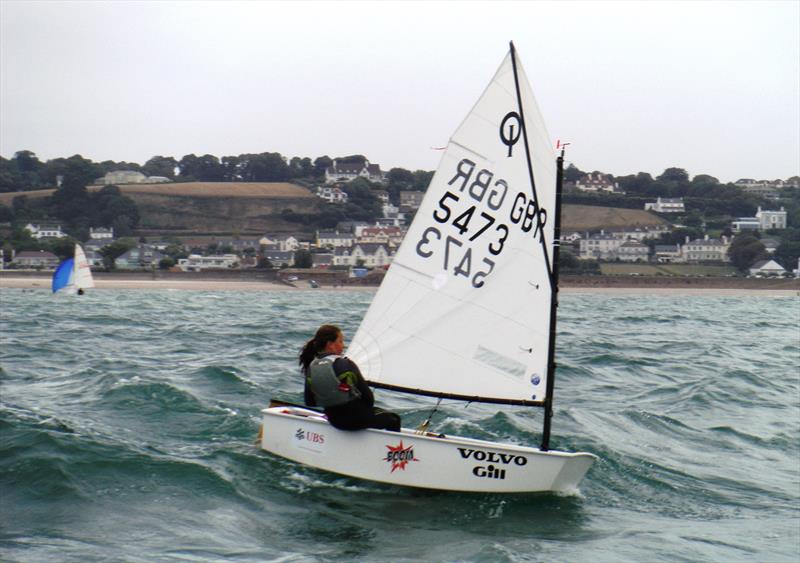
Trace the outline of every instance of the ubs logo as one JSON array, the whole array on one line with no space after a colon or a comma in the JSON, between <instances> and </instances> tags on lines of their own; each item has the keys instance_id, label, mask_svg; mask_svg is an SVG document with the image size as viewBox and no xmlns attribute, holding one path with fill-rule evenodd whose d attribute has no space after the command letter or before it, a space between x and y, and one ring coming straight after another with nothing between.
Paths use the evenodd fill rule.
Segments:
<instances>
[{"instance_id":1,"label":"ubs logo","mask_svg":"<svg viewBox=\"0 0 800 563\"><path fill-rule=\"evenodd\" d=\"M508 157L512 157L512 148L518 141L522 131L520 115L516 112L510 112L506 114L501 122L499 132L501 140L508 148Z\"/></svg>"},{"instance_id":2,"label":"ubs logo","mask_svg":"<svg viewBox=\"0 0 800 563\"><path fill-rule=\"evenodd\" d=\"M304 441L311 442L317 444L325 444L325 436L322 434L316 432L306 431L302 429L298 428L295 434L295 438L299 441Z\"/></svg>"}]
</instances>

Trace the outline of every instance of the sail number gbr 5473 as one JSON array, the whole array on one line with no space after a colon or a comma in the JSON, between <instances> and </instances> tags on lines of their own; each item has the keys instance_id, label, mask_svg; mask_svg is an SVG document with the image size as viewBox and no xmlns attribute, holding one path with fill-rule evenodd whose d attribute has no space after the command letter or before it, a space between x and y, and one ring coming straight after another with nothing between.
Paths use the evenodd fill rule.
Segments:
<instances>
[{"instance_id":1,"label":"sail number gbr 5473","mask_svg":"<svg viewBox=\"0 0 800 563\"><path fill-rule=\"evenodd\" d=\"M435 223L425 229L416 245L416 253L422 258L440 261L442 269L456 277L466 277L476 289L483 287L486 279L494 270L497 261L503 252L512 229L518 229L524 234L532 233L532 238L543 237L542 230L546 222L548 212L539 206L535 198L521 191L511 196L508 184L503 178L496 178L493 172L484 168L476 171L476 163L464 157L457 165L455 173L448 183L451 188L442 195L432 212L432 217Z\"/></svg>"}]
</instances>

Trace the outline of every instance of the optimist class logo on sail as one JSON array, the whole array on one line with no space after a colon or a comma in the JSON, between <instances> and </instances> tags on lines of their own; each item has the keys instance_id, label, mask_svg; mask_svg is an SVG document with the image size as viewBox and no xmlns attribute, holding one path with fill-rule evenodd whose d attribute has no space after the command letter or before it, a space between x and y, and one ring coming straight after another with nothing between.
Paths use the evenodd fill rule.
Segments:
<instances>
[{"instance_id":1,"label":"optimist class logo on sail","mask_svg":"<svg viewBox=\"0 0 800 563\"><path fill-rule=\"evenodd\" d=\"M494 170L481 166L470 157L459 160L446 184L437 187L445 190L432 212L433 224L424 229L415 247L416 253L422 259L440 261L443 272L456 278L463 277L475 288L481 288L494 270L512 232L518 230L525 236L532 232L532 240L543 240L548 213L531 194L526 180L524 188L511 195L516 188ZM519 114L513 111L506 114L500 124L498 140L504 147L504 157L528 159L525 151L512 151L522 136L522 121ZM502 172L505 158L495 162ZM515 182L523 182L522 178L514 178Z\"/></svg>"}]
</instances>

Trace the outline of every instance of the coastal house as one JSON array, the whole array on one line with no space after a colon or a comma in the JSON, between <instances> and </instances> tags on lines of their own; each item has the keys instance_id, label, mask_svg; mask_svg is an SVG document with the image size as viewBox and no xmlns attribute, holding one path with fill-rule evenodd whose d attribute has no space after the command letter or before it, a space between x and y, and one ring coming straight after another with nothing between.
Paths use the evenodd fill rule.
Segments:
<instances>
[{"instance_id":1,"label":"coastal house","mask_svg":"<svg viewBox=\"0 0 800 563\"><path fill-rule=\"evenodd\" d=\"M152 247L152 246L144 244L140 244L116 258L114 265L116 269L125 270L149 270L157 268L160 261L166 256Z\"/></svg>"},{"instance_id":2,"label":"coastal house","mask_svg":"<svg viewBox=\"0 0 800 563\"><path fill-rule=\"evenodd\" d=\"M732 222L732 230L735 232L740 232L748 230L787 229L787 213L783 207L778 210L762 210L760 205L754 217L742 217L738 218Z\"/></svg>"},{"instance_id":3,"label":"coastal house","mask_svg":"<svg viewBox=\"0 0 800 563\"><path fill-rule=\"evenodd\" d=\"M169 178L161 176L147 176L141 172L128 170L120 170L106 173L103 177L99 178L94 181L94 185L108 185L131 184L151 184L172 182Z\"/></svg>"},{"instance_id":4,"label":"coastal house","mask_svg":"<svg viewBox=\"0 0 800 563\"><path fill-rule=\"evenodd\" d=\"M325 184L331 184L341 182L349 182L357 178L364 178L372 182L382 183L384 180L384 176L378 164L372 164L367 160L353 162L349 161L344 162L334 158L332 164L325 170Z\"/></svg>"},{"instance_id":5,"label":"coastal house","mask_svg":"<svg viewBox=\"0 0 800 563\"><path fill-rule=\"evenodd\" d=\"M263 250L263 257L271 263L273 267L290 267L294 266L294 251L270 250Z\"/></svg>"},{"instance_id":6,"label":"coastal house","mask_svg":"<svg viewBox=\"0 0 800 563\"><path fill-rule=\"evenodd\" d=\"M601 233L587 236L579 241L579 257L584 260L588 259L597 260L612 260L617 258L617 251L624 242L623 240L601 231Z\"/></svg>"},{"instance_id":7,"label":"coastal house","mask_svg":"<svg viewBox=\"0 0 800 563\"><path fill-rule=\"evenodd\" d=\"M757 218L753 217L740 217L733 221L732 220L731 230L736 233L740 233L746 231L756 231L760 229L760 222Z\"/></svg>"},{"instance_id":8,"label":"coastal house","mask_svg":"<svg viewBox=\"0 0 800 563\"><path fill-rule=\"evenodd\" d=\"M326 269L333 265L333 260L334 256L333 253L311 253L312 264L311 268L320 269Z\"/></svg>"},{"instance_id":9,"label":"coastal house","mask_svg":"<svg viewBox=\"0 0 800 563\"><path fill-rule=\"evenodd\" d=\"M621 261L632 262L644 262L648 261L650 248L648 246L636 240L626 240L617 250L617 256Z\"/></svg>"},{"instance_id":10,"label":"coastal house","mask_svg":"<svg viewBox=\"0 0 800 563\"><path fill-rule=\"evenodd\" d=\"M787 213L782 205L779 211L771 210L762 210L760 205L755 216L759 221L761 230L774 229L787 229Z\"/></svg>"},{"instance_id":11,"label":"coastal house","mask_svg":"<svg viewBox=\"0 0 800 563\"><path fill-rule=\"evenodd\" d=\"M730 245L730 241L727 237L723 236L719 239L711 238L706 234L703 239L698 239L690 240L687 235L685 244L682 247L682 254L687 262L703 262L708 261L729 262L728 249Z\"/></svg>"},{"instance_id":12,"label":"coastal house","mask_svg":"<svg viewBox=\"0 0 800 563\"><path fill-rule=\"evenodd\" d=\"M332 204L342 204L347 202L348 198L348 194L339 188L338 187L322 186L317 188L317 196L326 201Z\"/></svg>"},{"instance_id":13,"label":"coastal house","mask_svg":"<svg viewBox=\"0 0 800 563\"><path fill-rule=\"evenodd\" d=\"M102 227L94 228L90 227L89 234L90 240L103 240L107 242L113 241L114 237L114 232L113 227Z\"/></svg>"},{"instance_id":14,"label":"coastal house","mask_svg":"<svg viewBox=\"0 0 800 563\"><path fill-rule=\"evenodd\" d=\"M280 236L276 235L264 235L259 241L259 246L272 249L288 252L293 252L301 248L300 240L292 235L284 235Z\"/></svg>"},{"instance_id":15,"label":"coastal house","mask_svg":"<svg viewBox=\"0 0 800 563\"><path fill-rule=\"evenodd\" d=\"M239 264L239 257L234 254L229 254L210 256L201 256L196 254L192 254L187 258L178 260L178 267L185 272L195 272L213 270L223 270L236 268Z\"/></svg>"},{"instance_id":16,"label":"coastal house","mask_svg":"<svg viewBox=\"0 0 800 563\"><path fill-rule=\"evenodd\" d=\"M624 191L620 190L618 183L613 181L613 177L599 172L593 172L585 175L574 183L576 189L587 192L598 192L617 193L624 194Z\"/></svg>"},{"instance_id":17,"label":"coastal house","mask_svg":"<svg viewBox=\"0 0 800 563\"><path fill-rule=\"evenodd\" d=\"M676 263L685 261L682 254L681 246L679 243L674 245L656 245L654 248L654 256L657 263Z\"/></svg>"},{"instance_id":18,"label":"coastal house","mask_svg":"<svg viewBox=\"0 0 800 563\"><path fill-rule=\"evenodd\" d=\"M420 206L425 192L410 190L402 190L400 193L400 210L404 212L412 211L418 209Z\"/></svg>"},{"instance_id":19,"label":"coastal house","mask_svg":"<svg viewBox=\"0 0 800 563\"><path fill-rule=\"evenodd\" d=\"M60 261L58 257L52 253L47 251L40 250L38 251L22 251L17 253L13 259L13 263L19 268L30 268L55 269L58 265Z\"/></svg>"},{"instance_id":20,"label":"coastal house","mask_svg":"<svg viewBox=\"0 0 800 563\"><path fill-rule=\"evenodd\" d=\"M615 227L604 229L604 232L622 240L634 240L641 241L660 237L662 235L670 232L670 226L661 224L663 225L650 225L642 227Z\"/></svg>"},{"instance_id":21,"label":"coastal house","mask_svg":"<svg viewBox=\"0 0 800 563\"><path fill-rule=\"evenodd\" d=\"M665 198L657 197L656 202L649 202L644 204L644 209L656 212L657 213L685 213L685 207L683 198Z\"/></svg>"},{"instance_id":22,"label":"coastal house","mask_svg":"<svg viewBox=\"0 0 800 563\"><path fill-rule=\"evenodd\" d=\"M387 245L371 243L356 243L352 249L346 248L339 248L335 249L333 256L332 264L336 266L349 266L353 267L360 266L370 268L386 266L391 264L392 254Z\"/></svg>"},{"instance_id":23,"label":"coastal house","mask_svg":"<svg viewBox=\"0 0 800 563\"><path fill-rule=\"evenodd\" d=\"M749 269L750 276L761 276L772 277L785 275L786 271L782 266L773 260L764 260L754 263Z\"/></svg>"},{"instance_id":24,"label":"coastal house","mask_svg":"<svg viewBox=\"0 0 800 563\"><path fill-rule=\"evenodd\" d=\"M340 233L337 231L316 231L316 247L321 248L352 247L354 240L354 235L351 233Z\"/></svg>"},{"instance_id":25,"label":"coastal house","mask_svg":"<svg viewBox=\"0 0 800 563\"><path fill-rule=\"evenodd\" d=\"M61 231L61 225L51 224L36 224L28 223L24 228L30 232L32 238L38 239L59 238L67 237L67 235Z\"/></svg>"},{"instance_id":26,"label":"coastal house","mask_svg":"<svg viewBox=\"0 0 800 563\"><path fill-rule=\"evenodd\" d=\"M387 226L376 225L370 226L360 227L356 229L356 241L360 243L365 243L382 244L393 247L398 246L403 240L405 233L404 229L396 226Z\"/></svg>"}]
</instances>

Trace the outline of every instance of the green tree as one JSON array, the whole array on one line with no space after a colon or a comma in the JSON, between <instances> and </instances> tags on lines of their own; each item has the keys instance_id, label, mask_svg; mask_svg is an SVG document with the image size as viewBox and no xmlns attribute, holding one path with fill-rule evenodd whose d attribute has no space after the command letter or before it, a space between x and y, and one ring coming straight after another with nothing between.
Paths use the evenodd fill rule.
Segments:
<instances>
[{"instance_id":1,"label":"green tree","mask_svg":"<svg viewBox=\"0 0 800 563\"><path fill-rule=\"evenodd\" d=\"M300 249L295 252L294 261L295 267L300 268L311 268L313 263L312 258L310 251L304 249Z\"/></svg>"},{"instance_id":2,"label":"green tree","mask_svg":"<svg viewBox=\"0 0 800 563\"><path fill-rule=\"evenodd\" d=\"M142 168L143 173L149 176L160 176L174 179L175 175L175 170L179 163L172 157L154 156L146 162Z\"/></svg>"},{"instance_id":3,"label":"green tree","mask_svg":"<svg viewBox=\"0 0 800 563\"><path fill-rule=\"evenodd\" d=\"M319 178L324 177L326 170L332 165L333 161L329 156L325 155L317 158L313 161L314 175Z\"/></svg>"},{"instance_id":4,"label":"green tree","mask_svg":"<svg viewBox=\"0 0 800 563\"><path fill-rule=\"evenodd\" d=\"M103 258L104 266L109 270L114 269L116 259L123 254L137 245L135 240L127 238L119 239L103 247L99 252Z\"/></svg>"},{"instance_id":5,"label":"green tree","mask_svg":"<svg viewBox=\"0 0 800 563\"><path fill-rule=\"evenodd\" d=\"M768 255L764 246L759 239L752 235L748 234L744 234L734 238L728 250L728 254L732 264L741 271L745 272L757 261L767 259Z\"/></svg>"},{"instance_id":6,"label":"green tree","mask_svg":"<svg viewBox=\"0 0 800 563\"><path fill-rule=\"evenodd\" d=\"M672 168L668 168L659 176L655 179L664 182L669 182L684 183L689 181L689 175L685 169L679 168L674 167Z\"/></svg>"},{"instance_id":7,"label":"green tree","mask_svg":"<svg viewBox=\"0 0 800 563\"><path fill-rule=\"evenodd\" d=\"M168 270L176 264L175 259L169 256L165 256L160 260L158 265L159 269L164 270Z\"/></svg>"}]
</instances>

